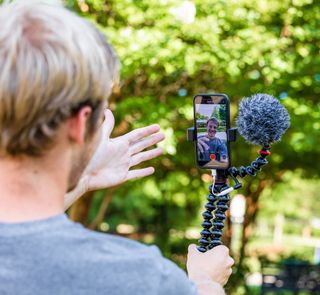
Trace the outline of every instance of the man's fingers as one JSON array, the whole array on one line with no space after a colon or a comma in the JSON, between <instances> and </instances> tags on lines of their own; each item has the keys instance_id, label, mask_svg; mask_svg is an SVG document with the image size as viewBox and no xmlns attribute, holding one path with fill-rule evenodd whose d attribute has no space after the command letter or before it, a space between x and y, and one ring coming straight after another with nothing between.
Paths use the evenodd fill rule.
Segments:
<instances>
[{"instance_id":1,"label":"man's fingers","mask_svg":"<svg viewBox=\"0 0 320 295\"><path fill-rule=\"evenodd\" d=\"M232 269L229 269L227 273L225 278L222 283L223 286L227 284L228 280L232 273Z\"/></svg>"},{"instance_id":2,"label":"man's fingers","mask_svg":"<svg viewBox=\"0 0 320 295\"><path fill-rule=\"evenodd\" d=\"M130 154L132 155L138 153L146 148L147 148L161 141L165 138L164 134L160 132L161 133L154 134L135 143L130 147Z\"/></svg>"},{"instance_id":3,"label":"man's fingers","mask_svg":"<svg viewBox=\"0 0 320 295\"><path fill-rule=\"evenodd\" d=\"M199 152L204 152L204 151L200 143L198 143L198 149L201 151Z\"/></svg>"},{"instance_id":4,"label":"man's fingers","mask_svg":"<svg viewBox=\"0 0 320 295\"><path fill-rule=\"evenodd\" d=\"M136 129L124 135L129 142L131 144L144 138L145 137L149 136L152 134L156 133L160 130L160 126L158 124L154 124L148 126Z\"/></svg>"},{"instance_id":5,"label":"man's fingers","mask_svg":"<svg viewBox=\"0 0 320 295\"><path fill-rule=\"evenodd\" d=\"M128 173L127 180L130 180L140 178L151 175L154 173L155 169L153 167L149 167L147 168L131 170Z\"/></svg>"},{"instance_id":6,"label":"man's fingers","mask_svg":"<svg viewBox=\"0 0 320 295\"><path fill-rule=\"evenodd\" d=\"M161 155L163 153L163 149L160 147L157 148L143 152L141 152L132 156L130 162L130 167L140 164L140 163L145 161L150 160Z\"/></svg>"},{"instance_id":7,"label":"man's fingers","mask_svg":"<svg viewBox=\"0 0 320 295\"><path fill-rule=\"evenodd\" d=\"M198 137L198 141L208 141L206 142L210 141L208 137L207 137L201 136L203 137Z\"/></svg>"},{"instance_id":8,"label":"man's fingers","mask_svg":"<svg viewBox=\"0 0 320 295\"><path fill-rule=\"evenodd\" d=\"M208 150L209 148L209 146L205 143L200 141L199 143L198 141L199 145L204 149L202 150Z\"/></svg>"},{"instance_id":9,"label":"man's fingers","mask_svg":"<svg viewBox=\"0 0 320 295\"><path fill-rule=\"evenodd\" d=\"M228 264L227 262L228 267L232 267L234 264L234 259L230 257L228 259Z\"/></svg>"}]
</instances>

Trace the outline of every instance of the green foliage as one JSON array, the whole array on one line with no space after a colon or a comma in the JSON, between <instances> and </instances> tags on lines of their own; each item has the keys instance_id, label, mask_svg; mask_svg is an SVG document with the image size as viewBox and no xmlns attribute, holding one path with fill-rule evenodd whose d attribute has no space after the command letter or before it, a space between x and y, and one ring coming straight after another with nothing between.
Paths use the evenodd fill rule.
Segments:
<instances>
[{"instance_id":1,"label":"green foliage","mask_svg":"<svg viewBox=\"0 0 320 295\"><path fill-rule=\"evenodd\" d=\"M289 195L287 190L288 180L276 189L282 197L278 203L278 194L272 191L282 179L278 174L288 171L310 178L319 177L320 145L320 106L318 98L320 93L320 32L319 28L320 6L313 0L199 0L189 1L167 0L88 0L84 1L64 0L69 8L99 25L115 48L122 63L121 73L122 81L121 94L111 98L110 107L115 113L117 127L115 134L156 122L160 124L167 137L163 146L166 152L164 156L152 162L156 169L155 175L139 182L130 182L117 189L107 215L106 220L113 229L120 223L134 224L140 232L155 232L158 237L158 244L164 249L170 239L170 229L185 231L189 225L199 225L199 210L206 194L206 186L201 179L207 172L194 168L194 146L186 141L186 129L193 124L192 96L197 93L227 93L231 100L231 116L234 121L240 98L258 92L266 92L278 97L288 109L291 115L291 127L281 142L274 146L270 164L249 189L254 190L259 179L275 179L273 186L262 200L268 208L265 214L281 210L290 216L304 217L317 209L313 206L317 192L307 190L310 201L306 205L294 192L298 178L294 180ZM232 145L232 157L234 165L248 164L255 158L257 147L250 147L241 139ZM95 196L91 219L96 215L102 196ZM294 203L286 202L290 195L295 199Z\"/></svg>"},{"instance_id":2,"label":"green foliage","mask_svg":"<svg viewBox=\"0 0 320 295\"><path fill-rule=\"evenodd\" d=\"M280 213L289 218L307 221L313 216L320 218L320 204L317 199L320 189L320 185L318 181L314 179L302 179L298 173L293 174L290 170L283 176L283 182L274 188L269 188L264 191L261 198L261 201L263 205L263 211L260 213L261 217L271 218Z\"/></svg>"}]
</instances>

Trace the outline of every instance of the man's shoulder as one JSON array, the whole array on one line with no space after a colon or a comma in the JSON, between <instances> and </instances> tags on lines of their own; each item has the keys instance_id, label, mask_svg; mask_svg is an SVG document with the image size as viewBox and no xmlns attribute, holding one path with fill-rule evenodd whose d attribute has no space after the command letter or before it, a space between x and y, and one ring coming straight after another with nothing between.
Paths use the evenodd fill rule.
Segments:
<instances>
[{"instance_id":1,"label":"man's shoulder","mask_svg":"<svg viewBox=\"0 0 320 295\"><path fill-rule=\"evenodd\" d=\"M150 255L156 257L162 256L157 247L145 245L137 241L116 235L112 234L94 231L86 228L80 224L72 222L71 226L68 228L62 229L61 232L57 231L56 234L48 235L48 239L59 240L59 244L62 246L69 247L73 244L75 247L74 251L88 251L87 253L92 255L91 250L96 254L107 255L114 255L121 253L122 257L133 252L137 254L143 253L145 255Z\"/></svg>"},{"instance_id":2,"label":"man's shoulder","mask_svg":"<svg viewBox=\"0 0 320 295\"><path fill-rule=\"evenodd\" d=\"M82 264L93 263L97 268L112 265L115 260L119 266L120 265L130 268L130 266L143 268L145 266L156 269L161 270L166 262L159 248L153 245L146 245L140 242L113 234L99 232L88 229L77 223L73 223L69 229L65 229L65 232L57 233L50 238L48 240L49 243L56 244L57 254L59 257L59 248L63 252L68 252L68 259L75 261L80 265Z\"/></svg>"},{"instance_id":3,"label":"man's shoulder","mask_svg":"<svg viewBox=\"0 0 320 295\"><path fill-rule=\"evenodd\" d=\"M89 243L95 246L97 245L101 245L100 250L108 252L113 252L113 248L115 251L115 253L121 253L122 257L125 254L133 252L138 256L140 254L151 256L153 256L157 258L161 257L161 253L157 247L153 246L149 246L137 241L128 238L113 234L99 232L87 229L83 229L82 237L87 239Z\"/></svg>"}]
</instances>

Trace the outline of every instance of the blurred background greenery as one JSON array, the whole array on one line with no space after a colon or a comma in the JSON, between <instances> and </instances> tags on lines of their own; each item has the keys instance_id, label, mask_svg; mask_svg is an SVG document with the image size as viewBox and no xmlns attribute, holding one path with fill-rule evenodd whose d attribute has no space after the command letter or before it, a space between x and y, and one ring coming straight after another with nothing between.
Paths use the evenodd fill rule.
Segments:
<instances>
[{"instance_id":1,"label":"blurred background greenery","mask_svg":"<svg viewBox=\"0 0 320 295\"><path fill-rule=\"evenodd\" d=\"M71 9L98 25L116 49L121 61L121 86L110 99L110 107L116 116L116 127L112 136L120 135L135 128L158 122L168 138L162 145L166 154L151 163L157 169L154 175L143 180L129 182L119 187L88 194L74 205L68 212L72 218L95 230L119 234L145 242L157 244L165 255L184 267L187 244L197 241L201 227L201 213L210 181L210 171L195 168L193 144L186 141L186 129L193 124L192 100L195 93L225 93L230 97L232 122L236 116L240 99L258 92L273 94L286 106L291 116L291 127L280 142L273 147L269 164L258 177L245 180L243 188L237 193L245 196L245 217L237 220L228 219L224 241L231 249L237 264L228 286L228 294L255 294L254 286L258 287L261 280L261 261L270 260L275 262L292 257L316 263L320 258L315 254L320 247L320 184L318 180L320 172L320 99L320 6L318 1L308 0L130 0L66 0L65 4ZM256 158L258 147L249 145L240 139L232 145L233 166L246 165Z\"/></svg>"},{"instance_id":2,"label":"blurred background greenery","mask_svg":"<svg viewBox=\"0 0 320 295\"><path fill-rule=\"evenodd\" d=\"M293 256L316 264L315 250L320 247L319 163L320 159L320 106L318 98L320 91L320 6L311 0L237 0L231 1L197 0L193 1L163 0L116 0L110 1L90 0L84 1L66 1L67 5L81 15L98 24L115 48L121 60L121 88L117 89L110 100L110 107L116 116L116 127L113 135L117 136L138 127L157 122L168 137L163 144L166 154L152 163L156 169L155 175L139 181L133 181L119 187L87 195L71 208L69 213L72 218L93 229L124 235L148 243L156 243L165 254L183 267L187 245L197 240L201 227L201 213L210 181L209 171L196 169L194 163L194 145L186 141L186 129L193 124L192 97L197 93L225 93L230 97L232 121L236 116L240 98L259 92L269 93L280 99L291 114L291 127L280 142L273 147L270 163L258 177L244 180L244 187L239 193L246 197L246 209L244 219L233 223L229 217L224 241L230 247L237 263L228 288L230 294L254 294L252 285L259 285L262 260L279 261ZM241 139L232 145L233 164L237 166L249 164L255 158L258 147L250 146Z\"/></svg>"}]
</instances>

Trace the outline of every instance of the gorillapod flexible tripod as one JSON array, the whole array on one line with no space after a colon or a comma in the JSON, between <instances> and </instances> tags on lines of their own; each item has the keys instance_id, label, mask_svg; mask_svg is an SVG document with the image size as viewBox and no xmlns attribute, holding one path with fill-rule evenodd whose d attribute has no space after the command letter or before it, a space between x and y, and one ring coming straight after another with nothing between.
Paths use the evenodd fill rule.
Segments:
<instances>
[{"instance_id":1,"label":"gorillapod flexible tripod","mask_svg":"<svg viewBox=\"0 0 320 295\"><path fill-rule=\"evenodd\" d=\"M203 230L201 232L198 249L200 252L204 252L222 244L221 240L224 223L226 216L225 212L229 209L230 194L233 190L241 188L242 185L237 178L238 176L242 178L248 175L250 176L254 176L261 171L262 166L268 163L266 157L271 154L269 150L270 146L265 144L259 151L259 156L247 167L242 166L239 168L234 167L224 170L211 170L213 179L212 185L209 186L209 193L207 197L208 202L204 205L206 210L202 213L204 220L202 223ZM236 139L237 128L232 128L228 130L228 141L235 141ZM194 127L188 129L187 137L189 141L195 141L194 131ZM228 175L236 183L232 188L228 184Z\"/></svg>"},{"instance_id":2,"label":"gorillapod flexible tripod","mask_svg":"<svg viewBox=\"0 0 320 295\"><path fill-rule=\"evenodd\" d=\"M259 152L260 156L247 167L241 166L240 168L232 167L227 170L212 170L213 184L209 186L209 194L207 197L208 202L205 205L206 210L202 214L204 220L202 224L203 229L201 232L201 238L199 241L198 251L205 252L210 249L222 244L221 240L222 232L224 225L224 221L226 217L225 213L228 209L228 204L230 200L230 193L234 190L242 187L242 185L237 178L237 176L244 177L247 175L254 176L260 171L262 166L268 163L266 157L270 155L269 146L263 146ZM227 183L227 179L229 175L235 182L235 187L230 187Z\"/></svg>"}]
</instances>

